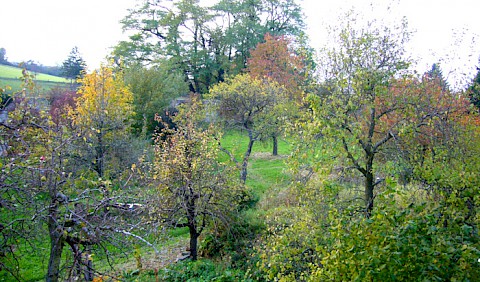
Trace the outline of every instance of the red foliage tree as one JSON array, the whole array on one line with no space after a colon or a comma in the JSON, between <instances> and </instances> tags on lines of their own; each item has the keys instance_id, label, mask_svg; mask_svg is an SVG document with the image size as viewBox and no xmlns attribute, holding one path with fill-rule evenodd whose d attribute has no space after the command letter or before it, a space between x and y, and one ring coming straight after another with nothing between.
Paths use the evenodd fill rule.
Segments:
<instances>
[{"instance_id":1,"label":"red foliage tree","mask_svg":"<svg viewBox=\"0 0 480 282\"><path fill-rule=\"evenodd\" d=\"M76 106L76 98L80 96L78 94L76 91L72 90L58 88L51 90L50 97L50 114L53 121L58 125L62 119L65 118L69 110L70 109L74 109Z\"/></svg>"},{"instance_id":2,"label":"red foliage tree","mask_svg":"<svg viewBox=\"0 0 480 282\"><path fill-rule=\"evenodd\" d=\"M294 108L294 103L301 103L303 96L302 86L304 86L306 81L306 69L305 59L290 48L291 42L286 36L273 36L267 33L264 38L265 42L258 44L255 49L250 52L251 56L248 60L247 65L247 72L255 79L264 79L271 80L277 83L286 89L286 99L283 103L289 103L293 104L288 108ZM271 129L266 136L273 139L273 148L272 155L278 155L278 137L281 133L282 125L278 118L272 118L273 123ZM280 115L286 116L287 112Z\"/></svg>"},{"instance_id":3,"label":"red foliage tree","mask_svg":"<svg viewBox=\"0 0 480 282\"><path fill-rule=\"evenodd\" d=\"M300 100L302 91L301 87L305 83L306 65L302 56L297 54L290 48L291 42L286 36L273 36L267 33L264 38L265 42L257 45L255 49L250 52L251 56L248 60L247 65L247 70L251 76L257 79L269 78L275 81L288 90L291 99Z\"/></svg>"}]
</instances>

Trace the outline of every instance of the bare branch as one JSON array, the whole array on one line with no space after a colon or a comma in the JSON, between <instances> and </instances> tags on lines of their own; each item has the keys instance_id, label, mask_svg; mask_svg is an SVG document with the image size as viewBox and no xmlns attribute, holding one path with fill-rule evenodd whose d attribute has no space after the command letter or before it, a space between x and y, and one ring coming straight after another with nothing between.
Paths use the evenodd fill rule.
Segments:
<instances>
[{"instance_id":1,"label":"bare branch","mask_svg":"<svg viewBox=\"0 0 480 282\"><path fill-rule=\"evenodd\" d=\"M145 239L138 235L132 233L125 230L123 230L115 229L114 231L118 233L121 233L126 235L131 236L143 242L147 245L153 248L157 256L160 253L156 247Z\"/></svg>"}]
</instances>

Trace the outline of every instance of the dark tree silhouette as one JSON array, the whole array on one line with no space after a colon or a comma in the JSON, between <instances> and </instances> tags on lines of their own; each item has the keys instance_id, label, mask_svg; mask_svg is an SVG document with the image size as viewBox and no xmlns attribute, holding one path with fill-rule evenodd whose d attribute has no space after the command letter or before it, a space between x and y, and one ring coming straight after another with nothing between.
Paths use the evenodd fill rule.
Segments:
<instances>
[{"instance_id":1,"label":"dark tree silhouette","mask_svg":"<svg viewBox=\"0 0 480 282\"><path fill-rule=\"evenodd\" d=\"M83 72L86 70L86 64L79 52L77 47L73 47L67 59L63 62L62 69L62 75L67 78L72 80L72 81L80 77L82 77Z\"/></svg>"}]
</instances>

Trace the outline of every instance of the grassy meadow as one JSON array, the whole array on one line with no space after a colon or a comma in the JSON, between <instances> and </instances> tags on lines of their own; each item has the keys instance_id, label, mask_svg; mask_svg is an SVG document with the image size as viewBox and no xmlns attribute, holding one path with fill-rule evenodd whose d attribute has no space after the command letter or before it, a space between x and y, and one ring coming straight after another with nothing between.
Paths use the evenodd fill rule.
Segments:
<instances>
[{"instance_id":1,"label":"grassy meadow","mask_svg":"<svg viewBox=\"0 0 480 282\"><path fill-rule=\"evenodd\" d=\"M7 92L13 93L21 91L22 87L21 86L22 82L20 78L22 77L22 68L4 65L0 65L0 87L4 88L8 85L11 89ZM44 90L48 90L57 87L69 87L70 80L64 78L41 73L32 73L35 77L35 82L38 88ZM45 93L48 91L38 91L38 93Z\"/></svg>"}]
</instances>

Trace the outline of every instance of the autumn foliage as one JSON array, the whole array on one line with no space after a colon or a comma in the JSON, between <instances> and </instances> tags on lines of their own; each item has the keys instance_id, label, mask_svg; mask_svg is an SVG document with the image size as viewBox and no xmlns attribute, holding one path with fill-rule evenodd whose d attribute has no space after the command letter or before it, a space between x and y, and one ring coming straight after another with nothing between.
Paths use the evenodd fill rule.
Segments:
<instances>
[{"instance_id":1,"label":"autumn foliage","mask_svg":"<svg viewBox=\"0 0 480 282\"><path fill-rule=\"evenodd\" d=\"M133 112L132 102L133 96L128 86L124 84L123 77L121 72L114 72L113 68L103 65L100 69L84 76L79 82L81 86L78 91L80 95L76 100L76 108L70 111L70 116L76 126L80 129L85 141L92 150L91 154L93 159L93 167L100 177L103 177L105 170L106 158L114 151L115 145L119 145L118 142L127 138Z\"/></svg>"},{"instance_id":2,"label":"autumn foliage","mask_svg":"<svg viewBox=\"0 0 480 282\"><path fill-rule=\"evenodd\" d=\"M247 65L247 70L250 75L256 79L270 79L276 82L285 88L288 92L291 99L301 100L301 87L305 79L305 67L304 58L293 51L291 47L291 41L285 36L273 36L267 33L264 39L265 42L258 44L255 49L251 50Z\"/></svg>"}]
</instances>

